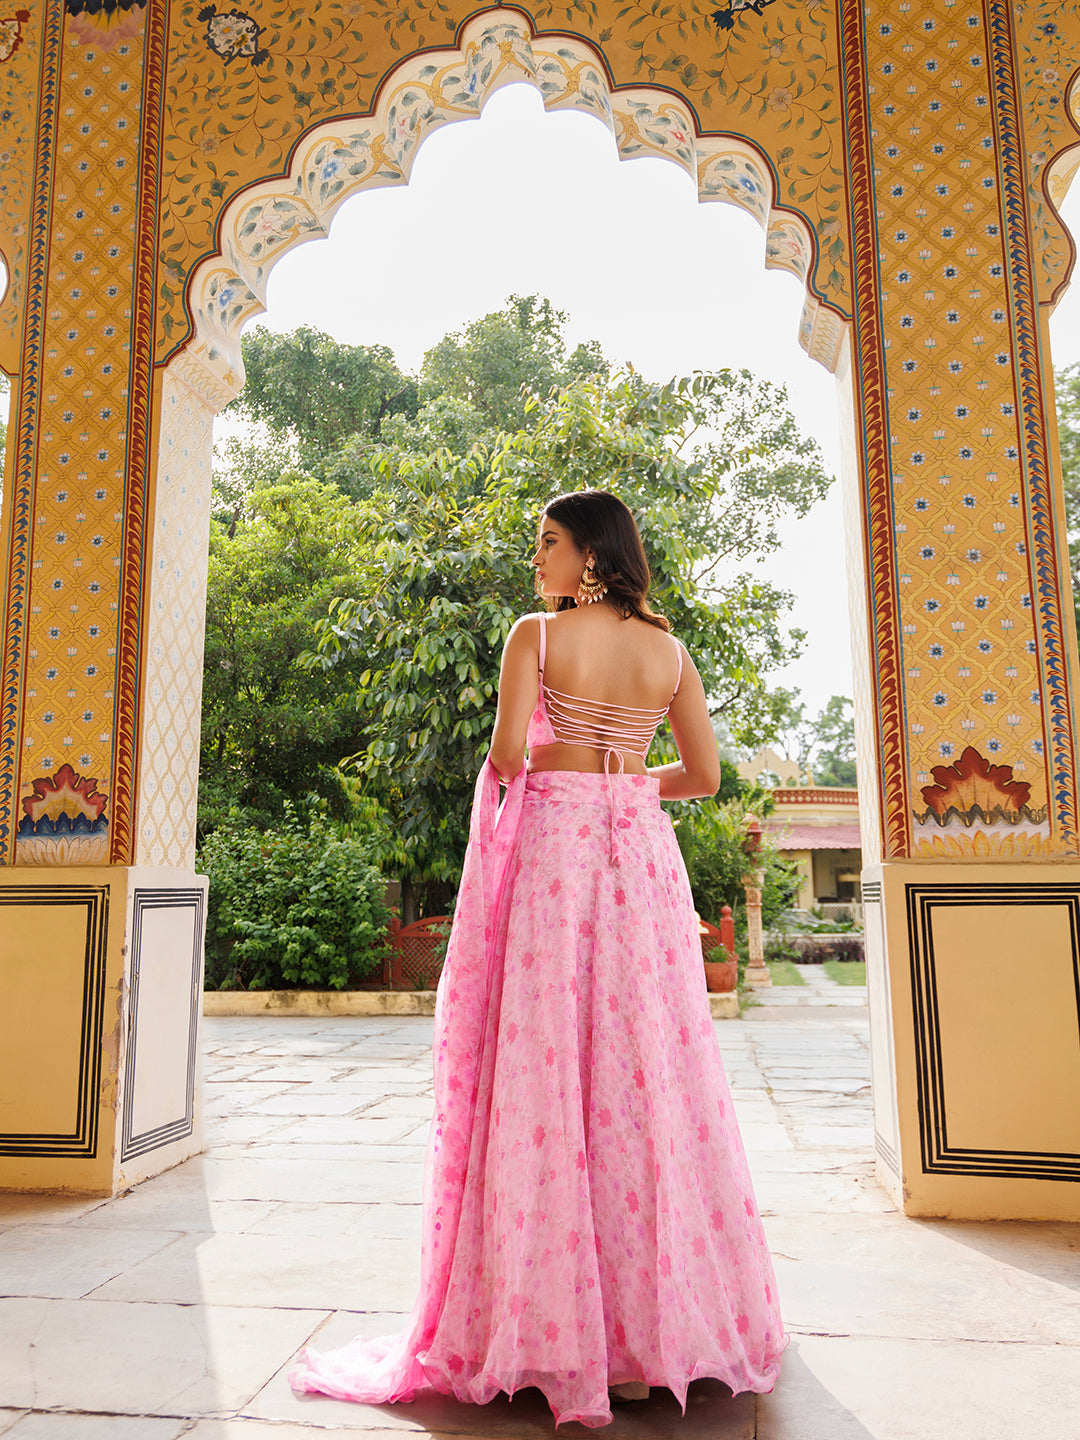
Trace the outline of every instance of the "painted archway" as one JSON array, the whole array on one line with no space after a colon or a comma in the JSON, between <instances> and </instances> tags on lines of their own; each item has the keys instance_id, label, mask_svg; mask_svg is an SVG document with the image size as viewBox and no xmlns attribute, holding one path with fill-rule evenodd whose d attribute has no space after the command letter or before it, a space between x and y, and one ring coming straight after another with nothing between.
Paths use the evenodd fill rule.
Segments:
<instances>
[{"instance_id":1,"label":"painted archway","mask_svg":"<svg viewBox=\"0 0 1080 1440\"><path fill-rule=\"evenodd\" d=\"M549 108L580 107L610 124L622 155L661 154L693 175L701 197L742 204L765 228L765 263L792 269L807 287L800 342L837 375L843 399L861 766L874 1021L875 1105L883 1178L924 1213L1074 1214L1080 1167L1080 1109L1035 1119L1048 1078L1080 1094L1074 912L1080 901L1075 734L1069 679L1075 668L1045 316L1068 279L1074 251L1054 208L1080 162L1080 5L991 1L728 0L723 4L470 7L447 0L318 0L302 15L271 0L226 12L176 0L109 0L92 15L80 0L52 0L0 19L0 246L11 278L0 308L0 363L16 382L5 477L4 544L7 567L0 701L0 899L30 940L11 963L27 1007L42 979L32 938L49 910L61 958L48 964L65 1047L90 1058L56 1090L54 1121L0 1136L0 1182L111 1186L173 1162L195 1145L188 1066L197 1004L170 1040L176 1076L147 1109L135 1045L141 994L196 992L202 890L192 870L211 416L240 387L239 328L262 307L269 267L292 245L326 232L340 203L364 187L405 183L419 143L438 125L477 114L488 94L512 80L535 83ZM1003 937L1048 959L1042 999L1018 1031L980 1000L997 982ZM35 1063L16 1025L6 1064Z\"/></svg>"}]
</instances>

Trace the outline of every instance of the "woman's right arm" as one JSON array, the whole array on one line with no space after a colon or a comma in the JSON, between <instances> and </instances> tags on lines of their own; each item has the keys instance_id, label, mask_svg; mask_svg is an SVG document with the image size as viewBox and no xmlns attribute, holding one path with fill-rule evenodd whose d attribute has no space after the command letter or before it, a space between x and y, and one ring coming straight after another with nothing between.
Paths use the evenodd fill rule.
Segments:
<instances>
[{"instance_id":1,"label":"woman's right arm","mask_svg":"<svg viewBox=\"0 0 1080 1440\"><path fill-rule=\"evenodd\" d=\"M525 758L528 724L538 699L539 625L544 623L538 615L528 615L516 622L507 638L502 658L499 684L497 713L488 755L503 784L508 784L520 770Z\"/></svg>"},{"instance_id":2,"label":"woman's right arm","mask_svg":"<svg viewBox=\"0 0 1080 1440\"><path fill-rule=\"evenodd\" d=\"M680 757L675 763L649 768L648 773L658 778L660 783L660 798L666 800L682 800L712 796L719 787L721 776L716 736L713 730L702 683L695 667L684 649L682 674L678 690L669 708L668 717Z\"/></svg>"}]
</instances>

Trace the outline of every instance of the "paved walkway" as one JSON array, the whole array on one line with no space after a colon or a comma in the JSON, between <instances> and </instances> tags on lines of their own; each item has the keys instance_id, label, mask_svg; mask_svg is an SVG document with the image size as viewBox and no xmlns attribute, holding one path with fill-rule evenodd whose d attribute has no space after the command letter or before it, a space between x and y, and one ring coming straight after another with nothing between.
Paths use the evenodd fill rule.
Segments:
<instances>
[{"instance_id":1,"label":"paved walkway","mask_svg":"<svg viewBox=\"0 0 1080 1440\"><path fill-rule=\"evenodd\" d=\"M291 1394L284 1377L291 1358L307 1340L330 1347L354 1335L399 1329L417 1285L420 1184L430 1089L430 1019L259 1019L208 1020L204 1030L208 1153L110 1202L0 1196L0 1393L0 1432L14 1440L268 1440L398 1440L404 1431L421 1436L523 1440L554 1434L550 1413L534 1391L479 1409L432 1396L408 1406L365 1407ZM1080 1226L914 1222L899 1216L873 1178L864 992L814 984L796 1005L775 990L741 1020L717 1023L772 1248L792 1343L774 1394L733 1398L713 1381L693 1386L685 1420L666 1391L619 1410L606 1436L652 1440L1076 1440L1080 1429ZM591 1433L570 1425L560 1435Z\"/></svg>"}]
</instances>

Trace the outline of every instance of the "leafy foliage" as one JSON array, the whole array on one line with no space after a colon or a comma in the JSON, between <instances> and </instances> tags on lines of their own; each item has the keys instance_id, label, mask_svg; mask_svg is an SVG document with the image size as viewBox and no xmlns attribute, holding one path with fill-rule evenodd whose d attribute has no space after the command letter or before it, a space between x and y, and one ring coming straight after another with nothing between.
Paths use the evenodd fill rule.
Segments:
<instances>
[{"instance_id":1,"label":"leafy foliage","mask_svg":"<svg viewBox=\"0 0 1080 1440\"><path fill-rule=\"evenodd\" d=\"M814 720L809 718L799 692L778 687L765 698L763 708L770 717L763 728L769 728L785 747L786 755L797 757L804 782L826 787L853 787L857 784L853 708L850 697L832 696Z\"/></svg>"},{"instance_id":2,"label":"leafy foliage","mask_svg":"<svg viewBox=\"0 0 1080 1440\"><path fill-rule=\"evenodd\" d=\"M301 463L306 469L356 435L377 436L385 416L398 413L414 414L417 407L417 383L398 369L389 346L353 346L339 342L322 332L304 326L281 336L259 326L243 335L242 352L247 379L242 394L225 409L228 414L265 424L279 435L292 434L298 444Z\"/></svg>"},{"instance_id":3,"label":"leafy foliage","mask_svg":"<svg viewBox=\"0 0 1080 1440\"><path fill-rule=\"evenodd\" d=\"M251 823L267 824L316 789L341 817L372 804L388 822L367 836L371 855L402 878L404 918L445 902L463 860L472 783L491 734L501 650L511 623L527 604L532 578L527 566L538 512L552 494L587 484L616 490L637 514L655 577L654 599L696 658L712 701L737 740L770 719L761 676L796 653L802 636L780 628L787 595L750 577L749 563L777 544L780 515L804 512L829 485L815 447L798 435L783 391L731 370L650 385L632 371L611 378L596 346L568 350L564 316L533 295L517 298L429 351L412 401L393 389L401 377L384 346L353 351L307 329L285 337L258 330L244 342L250 384L237 411L264 424L265 442L228 451L229 478L219 486L211 555L201 808L203 834L237 806ZM356 793L336 764L350 756ZM742 793L733 770L723 793Z\"/></svg>"},{"instance_id":4,"label":"leafy foliage","mask_svg":"<svg viewBox=\"0 0 1080 1440\"><path fill-rule=\"evenodd\" d=\"M210 880L207 931L206 988L211 989L271 989L292 986L341 989L378 970L385 952L385 934L389 913L384 901L385 882L361 839L336 833L317 815L304 824L290 811L280 829L260 830L233 819L222 824L201 846L198 863Z\"/></svg>"},{"instance_id":5,"label":"leafy foliage","mask_svg":"<svg viewBox=\"0 0 1080 1440\"><path fill-rule=\"evenodd\" d=\"M743 852L745 804L742 800L724 802L706 800L687 807L675 824L676 835L687 869L696 908L703 919L718 925L724 904L731 905L738 929L745 927L745 895L742 879L752 867L763 869L762 904L763 925L768 925L790 904L797 886L797 869L781 858L775 847L765 837L754 867Z\"/></svg>"},{"instance_id":6,"label":"leafy foliage","mask_svg":"<svg viewBox=\"0 0 1080 1440\"><path fill-rule=\"evenodd\" d=\"M502 645L519 609L524 582L521 513L516 524L510 504L489 493L476 498L469 494L483 459L438 453L401 467L391 478L397 492L394 521L389 525L378 497L353 511L357 538L370 558L374 582L356 596L332 600L328 619L319 626L318 649L306 662L319 673L332 675L342 663L362 667L351 693L358 723L371 739L353 758L366 790L385 809L404 852L405 918L410 920L414 891L430 882L456 882L464 854L472 783L486 753L494 710Z\"/></svg>"},{"instance_id":7,"label":"leafy foliage","mask_svg":"<svg viewBox=\"0 0 1080 1440\"><path fill-rule=\"evenodd\" d=\"M336 593L366 588L365 569L350 502L335 489L297 474L284 475L280 484L253 492L246 522L231 529L216 520L212 523L208 585L200 791L200 830L204 835L234 806L241 806L254 824L280 819L286 798L297 804L310 789L341 803L341 784L331 768L363 741L364 732L351 699L357 676L347 665L331 676L316 675L299 663L299 656L315 644L318 624Z\"/></svg>"},{"instance_id":8,"label":"leafy foliage","mask_svg":"<svg viewBox=\"0 0 1080 1440\"><path fill-rule=\"evenodd\" d=\"M758 580L741 567L778 547L781 515L802 515L831 485L814 442L799 435L783 390L744 371L722 370L651 385L631 370L605 381L590 377L575 382L547 405L535 430L508 436L494 466L500 475L517 477L539 501L553 492L595 486L619 493L636 515L653 574L655 602L694 656L715 712L725 712L735 740L757 739L768 719L761 674L796 657L803 638L801 630L784 635L777 618L790 602L789 594Z\"/></svg>"},{"instance_id":9,"label":"leafy foliage","mask_svg":"<svg viewBox=\"0 0 1080 1440\"><path fill-rule=\"evenodd\" d=\"M710 589L697 586L693 575L722 537L737 554L771 544L769 507L757 507L758 523L744 517L730 499L731 487L762 488L763 476L747 479L739 465L740 452L709 443L707 460L673 453L672 434L682 425L686 442L701 423L719 423L722 405L714 392L729 380L703 376L652 388L631 374L604 383L592 377L576 381L541 407L535 429L502 436L493 452L477 443L464 458L443 450L422 456L384 451L373 468L383 490L355 508L356 534L378 579L366 592L335 600L309 663L329 670L346 660L363 663L354 703L370 741L354 759L368 789L389 812L410 858L403 879L408 887L455 879L463 857L471 783L485 752L494 713L500 652L532 578L527 568L538 511L553 491L584 484L607 486L623 496L637 515L653 570L655 601L690 648L716 705L750 712L763 668L790 653L776 621L777 593L742 578L729 588L713 573ZM792 507L810 504L828 480L820 473L796 480L788 476ZM787 466L787 451L774 455L767 437L757 437L751 470L772 458ZM739 398L758 384L741 375L729 382Z\"/></svg>"},{"instance_id":10,"label":"leafy foliage","mask_svg":"<svg viewBox=\"0 0 1080 1440\"><path fill-rule=\"evenodd\" d=\"M568 317L541 297L512 295L500 311L493 312L467 325L462 333L448 335L425 354L421 378L421 395L425 400L448 399L469 406L491 432L516 430L529 424L529 396L546 400L555 388L566 386L584 374L606 376L609 368L596 342L581 344L570 352L563 334Z\"/></svg>"}]
</instances>

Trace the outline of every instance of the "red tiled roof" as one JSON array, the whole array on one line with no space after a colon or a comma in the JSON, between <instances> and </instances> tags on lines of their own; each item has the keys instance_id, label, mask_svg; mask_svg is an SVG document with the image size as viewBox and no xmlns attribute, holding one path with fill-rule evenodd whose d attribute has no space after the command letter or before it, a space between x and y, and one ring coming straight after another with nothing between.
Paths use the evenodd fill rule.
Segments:
<instances>
[{"instance_id":1,"label":"red tiled roof","mask_svg":"<svg viewBox=\"0 0 1080 1440\"><path fill-rule=\"evenodd\" d=\"M861 849L861 834L858 822L839 823L827 825L798 824L782 819L767 819L764 826L767 836L780 850Z\"/></svg>"}]
</instances>

